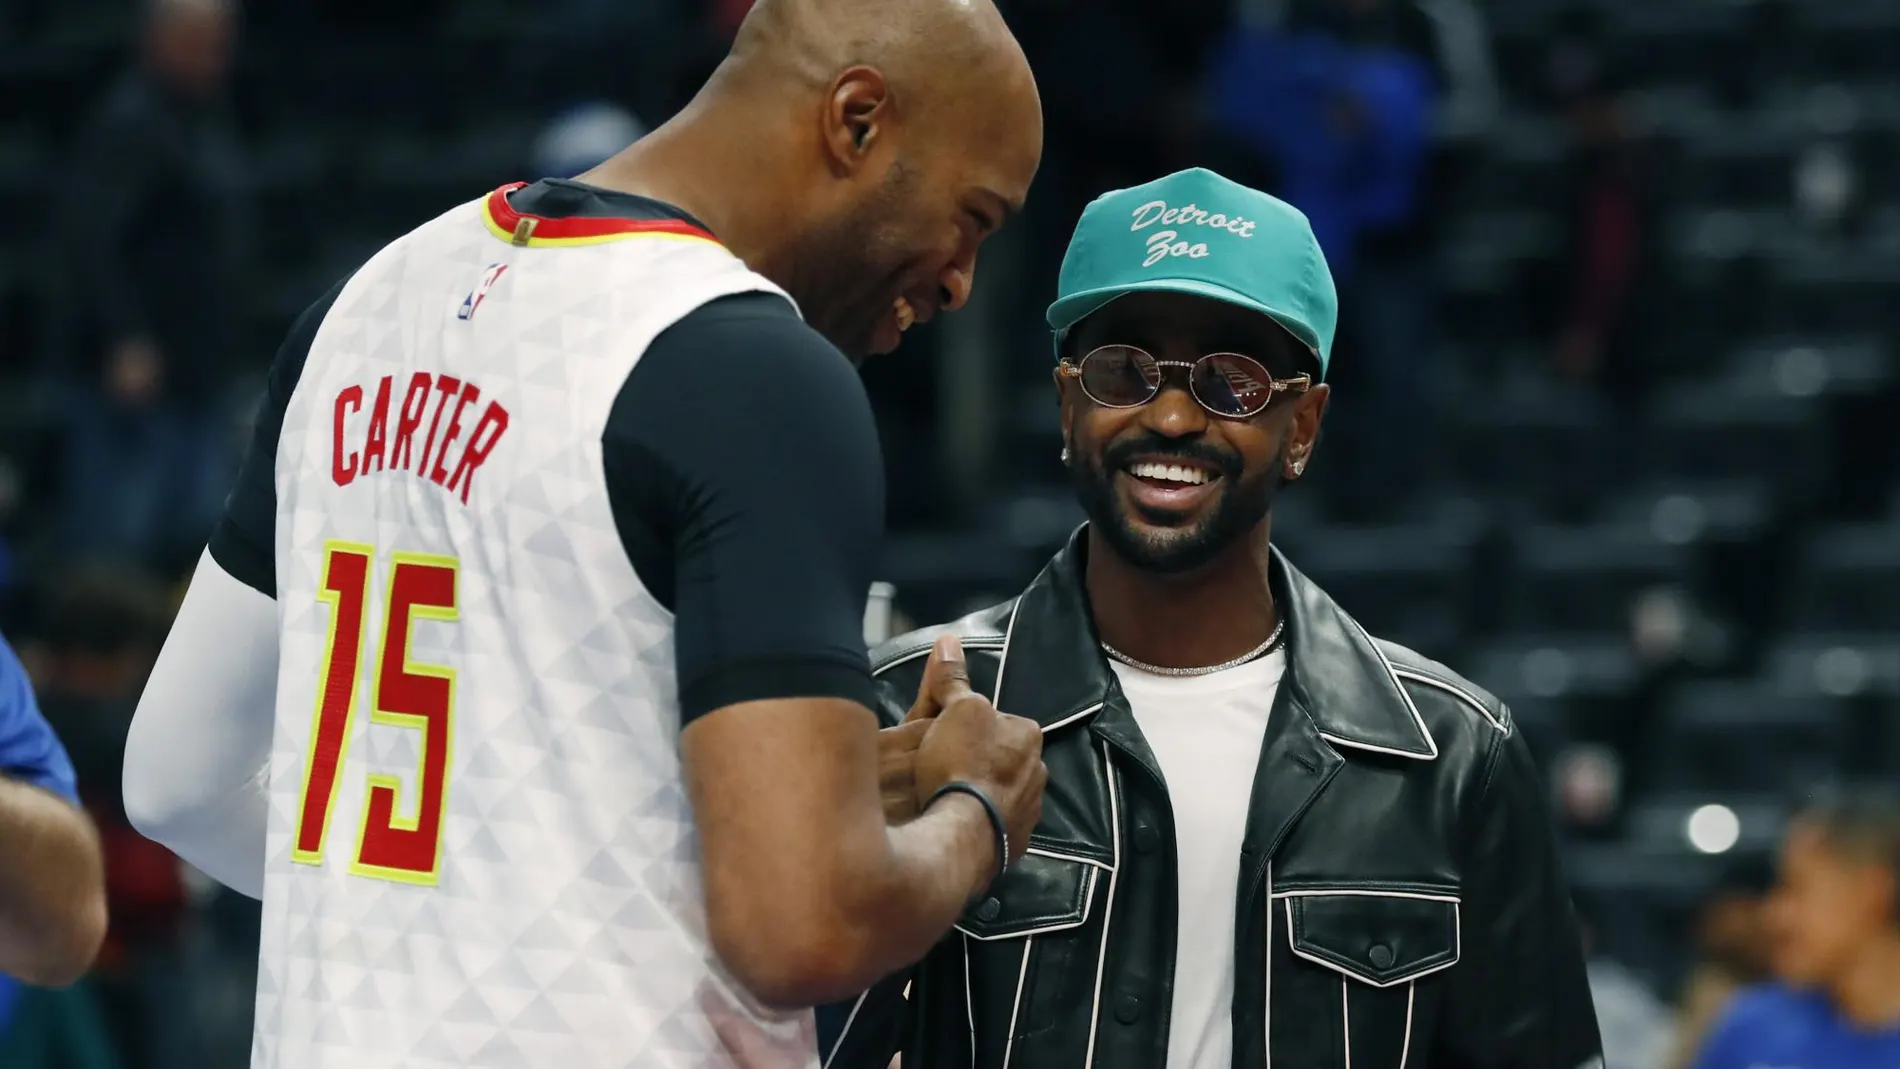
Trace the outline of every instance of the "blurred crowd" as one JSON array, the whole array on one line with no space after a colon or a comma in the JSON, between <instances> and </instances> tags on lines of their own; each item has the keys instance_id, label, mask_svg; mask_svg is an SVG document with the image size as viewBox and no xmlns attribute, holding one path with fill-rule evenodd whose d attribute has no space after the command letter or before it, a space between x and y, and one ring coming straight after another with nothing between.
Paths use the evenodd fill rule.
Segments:
<instances>
[{"instance_id":1,"label":"blurred crowd","mask_svg":"<svg viewBox=\"0 0 1900 1069\"><path fill-rule=\"evenodd\" d=\"M1015 280L993 342L1006 353L1037 353L1040 309L1073 219L1092 196L1186 164L1205 164L1296 202L1312 219L1346 298L1340 382L1357 400L1332 429L1352 486L1336 488L1365 516L1389 514L1417 486L1441 381L1430 285L1444 201L1472 143L1498 115L1501 96L1481 11L1471 0L1188 0L1158 14L1133 0L1018 0L1004 5L1041 78L1050 144L1033 203L1003 273ZM456 5L443 1L394 7L313 0L238 16L233 0L153 0L149 19L121 11L133 53L58 132L56 175L40 192L39 221L59 234L7 322L7 365L27 371L58 432L58 447L8 472L0 502L30 500L51 511L11 509L0 561L89 558L137 561L169 577L188 567L223 500L273 337L299 305L259 291L287 268L274 238L286 225L258 194L261 167L231 75L245 33L282 43L313 30L400 46L449 22ZM1581 34L1552 48L1546 103L1572 124L1563 247L1538 280L1552 367L1614 393L1640 389L1645 367L1644 271L1654 237L1642 157L1617 109L1615 77ZM710 70L749 4L730 0L629 4L566 0L540 13L547 34L518 65L530 74L546 120L528 143L512 146L508 175L578 173L679 107ZM910 489L943 462L927 444L938 428L927 353L871 372L899 472L893 520L899 528L954 520L943 497Z\"/></svg>"},{"instance_id":2,"label":"blurred crowd","mask_svg":"<svg viewBox=\"0 0 1900 1069\"><path fill-rule=\"evenodd\" d=\"M74 762L107 850L113 933L93 979L69 992L13 996L0 1066L180 1069L244 1064L258 914L129 830L117 791L124 732L182 584L222 506L275 334L336 275L266 293L268 280L350 269L332 245L283 237L315 228L269 195L285 169L323 170L288 150L281 112L264 122L243 93L242 57L338 39L366 43L333 93L413 118L419 138L460 98L512 95L453 79L521 85L537 121L452 178L444 195L368 237L385 241L491 181L582 172L679 108L718 60L749 0L560 0L517 10L498 2L306 0L239 12L232 0L156 0L142 10L93 0L83 5L122 43L85 100L56 102L55 158L18 207L34 229L7 231L10 263L32 254L33 283L0 309L1 426L0 453L0 627L19 648ZM1635 422L1657 387L1663 294L1659 162L1629 106L1630 81L1591 6L1552 21L1556 31L1506 58L1474 0L1003 0L1041 82L1049 135L1043 170L1025 218L983 265L1005 283L979 292L997 408L1048 373L1041 312L1075 216L1093 195L1196 163L1281 195L1309 214L1343 293L1336 389L1350 399L1327 425L1328 505L1342 521L1381 521L1407 512L1445 464L1442 421L1455 384L1476 375L1534 374L1605 412L1600 462L1549 475L1559 483L1637 463ZM1738 990L1773 979L1842 899L1802 897L1832 855L1803 847L1797 830L1776 894L1760 851L1736 866L1697 909L1692 965L1665 979L1600 954L1593 975L1614 1066L1637 1069L1692 1065L1700 1038ZM1561 225L1546 251L1475 304L1438 299L1452 202L1473 196L1476 146L1512 114L1535 114L1556 132L1554 180L1537 194ZM905 532L968 524L983 506L944 492L953 419L937 395L959 342L933 327L897 358L867 368L889 456L893 527ZM1789 181L1792 208L1820 234L1853 226L1864 199L1850 157L1818 142ZM500 65L431 71L441 103L423 104L407 59L409 43L532 15L538 36L494 51ZM1563 805L1580 824L1614 801L1630 751L1649 737L1633 729L1552 762ZM1452 316L1509 319L1535 340L1531 355L1472 352L1445 341ZM43 24L13 13L0 17L0 63L25 64ZM1900 940L1876 913L1830 944ZM316 130L344 122L316 100L295 121ZM1782 979L1816 984L1815 966L1786 967ZM1664 607L1651 631L1690 631ZM1714 89L1741 98L1754 87L1744 78ZM1760 33L1772 38L1774 4L1764 4ZM1598 934L1619 921L1585 909ZM1530 73L1507 85L1505 59Z\"/></svg>"}]
</instances>

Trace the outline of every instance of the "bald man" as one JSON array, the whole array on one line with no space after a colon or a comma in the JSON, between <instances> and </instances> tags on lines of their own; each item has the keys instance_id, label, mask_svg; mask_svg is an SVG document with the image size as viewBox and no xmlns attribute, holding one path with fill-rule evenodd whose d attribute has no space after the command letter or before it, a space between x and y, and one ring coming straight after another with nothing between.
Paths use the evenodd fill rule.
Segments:
<instances>
[{"instance_id":1,"label":"bald man","mask_svg":"<svg viewBox=\"0 0 1900 1069\"><path fill-rule=\"evenodd\" d=\"M248 459L138 710L126 756L126 808L141 830L265 906L253 1066L264 1069L466 1066L806 1067L815 1057L810 1005L848 994L924 954L968 900L1023 851L1041 804L1040 732L971 695L954 642L937 652L907 732L878 735L861 625L881 533L883 479L872 418L850 361L894 348L904 330L968 298L979 245L1021 204L1040 157L1040 110L1024 59L988 0L764 0L747 20L732 55L683 114L578 180L505 187L429 222L380 252L301 317L279 354Z\"/></svg>"}]
</instances>

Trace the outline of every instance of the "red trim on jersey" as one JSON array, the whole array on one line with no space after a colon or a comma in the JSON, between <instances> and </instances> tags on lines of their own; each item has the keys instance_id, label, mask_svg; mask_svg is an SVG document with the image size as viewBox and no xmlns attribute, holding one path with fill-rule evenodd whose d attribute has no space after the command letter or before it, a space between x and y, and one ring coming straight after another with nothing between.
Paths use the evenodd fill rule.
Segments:
<instances>
[{"instance_id":1,"label":"red trim on jersey","mask_svg":"<svg viewBox=\"0 0 1900 1069\"><path fill-rule=\"evenodd\" d=\"M610 217L580 217L552 218L521 212L512 207L507 195L526 186L530 183L516 182L501 187L490 194L486 203L489 216L500 229L513 233L524 219L534 220L533 238L539 240L601 239L618 235L667 234L717 241L715 236L701 227L676 219L646 220Z\"/></svg>"}]
</instances>

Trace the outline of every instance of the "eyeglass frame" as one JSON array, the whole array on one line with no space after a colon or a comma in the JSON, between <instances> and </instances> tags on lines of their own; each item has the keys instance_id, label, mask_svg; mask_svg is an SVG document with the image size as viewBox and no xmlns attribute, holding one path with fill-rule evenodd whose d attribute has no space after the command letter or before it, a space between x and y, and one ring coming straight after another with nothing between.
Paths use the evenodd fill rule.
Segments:
<instances>
[{"instance_id":1,"label":"eyeglass frame","mask_svg":"<svg viewBox=\"0 0 1900 1069\"><path fill-rule=\"evenodd\" d=\"M1223 351L1203 354L1192 361L1164 360L1140 347L1123 343L1109 343L1098 346L1074 360L1064 357L1059 360L1057 371L1062 377L1073 379L1089 401L1099 407L1114 410L1135 409L1151 403L1160 396L1165 386L1165 374L1161 385L1154 386L1149 396L1141 401L1128 404L1111 404L1098 399L1085 385L1082 365L1093 355L1112 348L1133 350L1149 357L1158 368L1178 367L1188 369L1187 392L1204 410L1218 418L1233 420L1251 419L1267 411L1281 393L1304 395L1313 387L1313 376L1308 372L1282 379L1275 377L1261 360L1243 353ZM1204 361L1221 355L1250 361L1263 372L1269 396L1258 408L1246 413L1227 413L1217 410L1200 397L1193 387L1192 369Z\"/></svg>"}]
</instances>

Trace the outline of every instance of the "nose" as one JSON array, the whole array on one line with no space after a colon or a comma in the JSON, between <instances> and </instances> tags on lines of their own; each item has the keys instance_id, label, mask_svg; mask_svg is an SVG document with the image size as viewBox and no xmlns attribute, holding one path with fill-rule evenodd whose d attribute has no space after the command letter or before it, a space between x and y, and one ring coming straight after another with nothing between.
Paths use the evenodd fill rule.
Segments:
<instances>
[{"instance_id":1,"label":"nose","mask_svg":"<svg viewBox=\"0 0 1900 1069\"><path fill-rule=\"evenodd\" d=\"M1176 376L1169 376L1164 380L1161 391L1147 404L1142 407L1142 423L1155 433L1171 438L1195 436L1205 432L1209 425L1209 415L1193 396L1186 383Z\"/></svg>"},{"instance_id":2,"label":"nose","mask_svg":"<svg viewBox=\"0 0 1900 1069\"><path fill-rule=\"evenodd\" d=\"M976 257L973 253L966 259L954 262L946 268L940 278L940 307L945 311L956 311L966 304L973 289Z\"/></svg>"}]
</instances>

